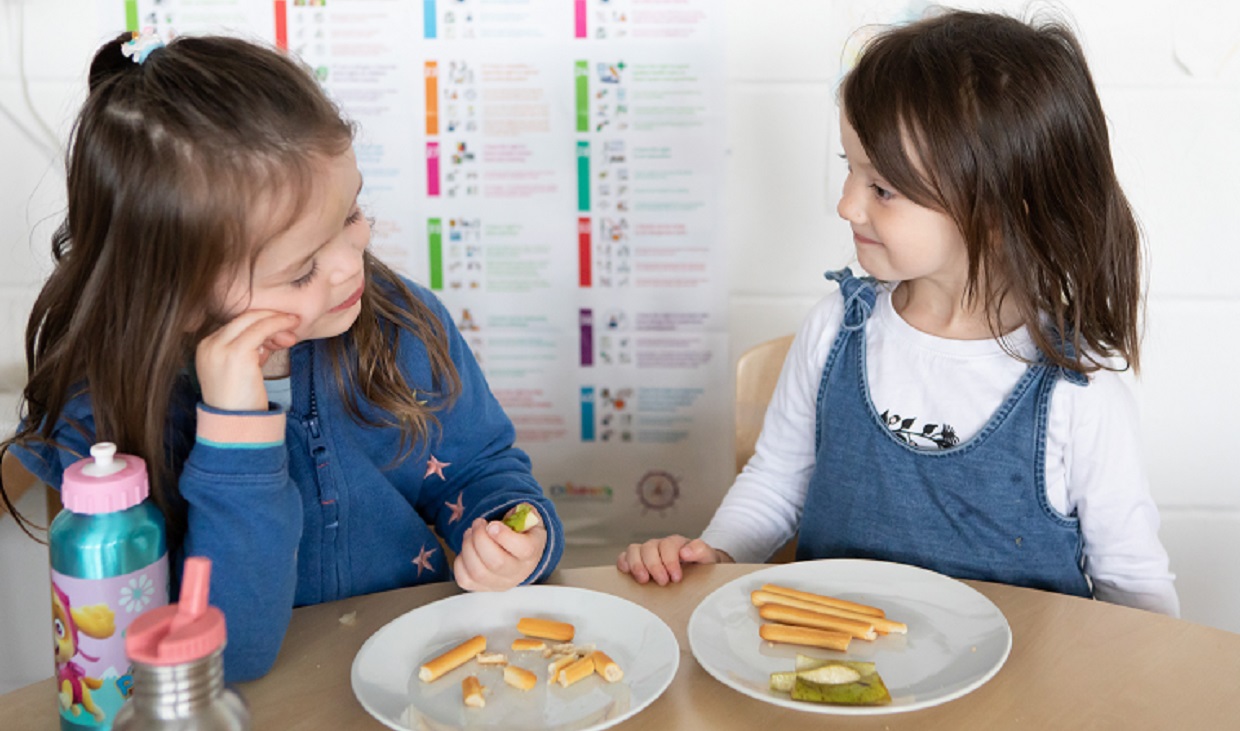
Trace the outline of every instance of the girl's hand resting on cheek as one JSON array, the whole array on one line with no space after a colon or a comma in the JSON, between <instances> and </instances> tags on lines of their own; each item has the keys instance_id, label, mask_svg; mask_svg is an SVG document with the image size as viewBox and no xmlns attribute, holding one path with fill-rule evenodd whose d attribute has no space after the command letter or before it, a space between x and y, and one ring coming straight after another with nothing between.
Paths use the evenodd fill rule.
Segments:
<instances>
[{"instance_id":1,"label":"girl's hand resting on cheek","mask_svg":"<svg viewBox=\"0 0 1240 731\"><path fill-rule=\"evenodd\" d=\"M523 533L518 533L500 521L486 521L479 518L466 530L462 540L462 547L453 564L456 583L466 591L501 591L515 587L531 575L542 557L547 538L545 526L541 522Z\"/></svg>"},{"instance_id":2,"label":"girl's hand resting on cheek","mask_svg":"<svg viewBox=\"0 0 1240 731\"><path fill-rule=\"evenodd\" d=\"M262 411L268 408L267 394L263 381L262 367L273 352L291 347L298 341L294 331L299 322L298 316L267 310L250 310L242 313L202 340L196 348L195 365L204 403L213 408L225 411Z\"/></svg>"},{"instance_id":3,"label":"girl's hand resting on cheek","mask_svg":"<svg viewBox=\"0 0 1240 731\"><path fill-rule=\"evenodd\" d=\"M617 558L617 567L621 572L630 574L637 582L645 584L653 578L658 585L679 582L683 577L681 563L698 564L733 563L733 559L725 552L713 548L700 539L690 540L678 534L660 539L653 539L641 544L631 544Z\"/></svg>"}]
</instances>

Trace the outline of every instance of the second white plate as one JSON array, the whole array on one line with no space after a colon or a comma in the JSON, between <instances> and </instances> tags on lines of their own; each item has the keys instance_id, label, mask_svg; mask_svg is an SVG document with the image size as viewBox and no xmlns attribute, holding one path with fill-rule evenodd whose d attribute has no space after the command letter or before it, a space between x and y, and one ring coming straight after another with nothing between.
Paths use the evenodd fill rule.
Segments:
<instances>
[{"instance_id":1,"label":"second white plate","mask_svg":"<svg viewBox=\"0 0 1240 731\"><path fill-rule=\"evenodd\" d=\"M964 695L981 686L1001 669L1010 651L1013 637L1004 615L986 597L965 584L935 572L901 564L867 560L835 559L790 563L756 571L725 584L703 600L692 615L687 629L692 652L704 669L721 682L742 693L773 704L810 712L861 715L910 711L937 705ZM853 640L847 653L764 642L757 633L762 621L751 601L750 593L767 582L883 608L889 618L908 624L908 635L885 635L874 641ZM848 706L819 704L792 700L787 694L768 690L770 672L793 670L797 652L824 658L874 661L893 698L887 706Z\"/></svg>"},{"instance_id":2,"label":"second white plate","mask_svg":"<svg viewBox=\"0 0 1240 731\"><path fill-rule=\"evenodd\" d=\"M668 687L679 665L679 646L670 628L653 613L629 601L604 593L562 586L525 586L498 593L459 594L412 610L379 629L363 645L352 664L352 688L363 708L392 730L502 728L506 730L599 731L632 716L654 701ZM547 661L538 653L515 653L509 650L518 618L529 616L571 622L576 628L575 643L592 644L612 657L626 673L622 680L611 684L594 675L566 688L546 684ZM524 692L503 683L502 669L469 663L428 684L416 678L420 664L479 633L488 637L488 652L503 651L513 663L534 672L539 679L535 688ZM462 703L461 680L472 673L489 689L484 709L467 709Z\"/></svg>"}]
</instances>

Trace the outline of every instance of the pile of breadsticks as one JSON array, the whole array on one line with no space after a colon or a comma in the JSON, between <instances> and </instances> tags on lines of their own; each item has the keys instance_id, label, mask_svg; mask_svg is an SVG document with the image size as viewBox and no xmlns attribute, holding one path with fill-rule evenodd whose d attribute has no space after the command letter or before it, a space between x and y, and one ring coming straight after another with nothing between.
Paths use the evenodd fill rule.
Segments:
<instances>
[{"instance_id":1,"label":"pile of breadsticks","mask_svg":"<svg viewBox=\"0 0 1240 731\"><path fill-rule=\"evenodd\" d=\"M623 676L623 671L613 659L592 645L572 644L576 629L572 624L548 619L524 617L517 621L517 631L523 636L512 641L511 650L518 653L538 652L549 661L547 682L566 688L591 675L597 674L608 682L618 682ZM502 667L504 683L524 691L532 689L537 684L537 676L529 670L510 663L503 652L488 653L486 635L477 635L423 664L419 670L419 680L429 683L472 660L483 666ZM462 680L463 703L468 707L480 708L485 706L484 693L487 689L475 674Z\"/></svg>"},{"instance_id":2,"label":"pile of breadsticks","mask_svg":"<svg viewBox=\"0 0 1240 731\"><path fill-rule=\"evenodd\" d=\"M760 617L768 622L760 625L759 634L763 639L772 642L818 647L845 652L853 638L872 641L881 634L907 634L907 624L888 619L882 609L875 607L771 584L765 584L759 589L751 592L751 601L758 610Z\"/></svg>"}]
</instances>

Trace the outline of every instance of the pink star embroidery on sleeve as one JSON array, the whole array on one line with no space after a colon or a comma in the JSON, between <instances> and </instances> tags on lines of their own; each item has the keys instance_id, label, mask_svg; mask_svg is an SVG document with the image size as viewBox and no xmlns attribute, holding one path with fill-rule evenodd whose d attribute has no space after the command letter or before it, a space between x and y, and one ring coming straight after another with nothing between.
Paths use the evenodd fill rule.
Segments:
<instances>
[{"instance_id":1,"label":"pink star embroidery on sleeve","mask_svg":"<svg viewBox=\"0 0 1240 731\"><path fill-rule=\"evenodd\" d=\"M427 465L427 469L423 479L428 478L432 475L437 475L441 479L446 479L442 471L452 463L442 462L433 455L429 458Z\"/></svg>"},{"instance_id":2,"label":"pink star embroidery on sleeve","mask_svg":"<svg viewBox=\"0 0 1240 731\"><path fill-rule=\"evenodd\" d=\"M438 549L434 548L428 550L424 544L421 548L418 556L412 560L412 563L418 567L418 576L420 577L424 569L430 572L434 570L431 564L430 557Z\"/></svg>"},{"instance_id":3,"label":"pink star embroidery on sleeve","mask_svg":"<svg viewBox=\"0 0 1240 731\"><path fill-rule=\"evenodd\" d=\"M463 492L458 494L457 502L448 502L444 504L451 510L451 516L448 522L450 524L455 522L463 517L464 508L463 501Z\"/></svg>"}]
</instances>

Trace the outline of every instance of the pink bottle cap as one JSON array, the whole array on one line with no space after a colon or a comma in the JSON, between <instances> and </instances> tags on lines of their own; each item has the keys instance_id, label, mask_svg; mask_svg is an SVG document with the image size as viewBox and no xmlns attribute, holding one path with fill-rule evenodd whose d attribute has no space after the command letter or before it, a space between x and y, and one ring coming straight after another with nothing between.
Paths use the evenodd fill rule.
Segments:
<instances>
[{"instance_id":1,"label":"pink bottle cap","mask_svg":"<svg viewBox=\"0 0 1240 731\"><path fill-rule=\"evenodd\" d=\"M138 504L148 496L149 490L145 462L139 457L117 453L116 445L110 442L100 442L91 447L91 457L74 463L64 472L61 490L61 497L64 507L74 513L83 514L95 514L121 511Z\"/></svg>"},{"instance_id":2,"label":"pink bottle cap","mask_svg":"<svg viewBox=\"0 0 1240 731\"><path fill-rule=\"evenodd\" d=\"M208 605L211 561L202 557L189 557L185 562L179 603L153 609L138 616L128 627L125 642L126 653L131 661L158 666L177 665L205 658L224 646L226 639L225 617L219 609Z\"/></svg>"}]
</instances>

